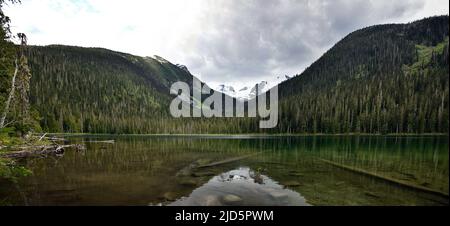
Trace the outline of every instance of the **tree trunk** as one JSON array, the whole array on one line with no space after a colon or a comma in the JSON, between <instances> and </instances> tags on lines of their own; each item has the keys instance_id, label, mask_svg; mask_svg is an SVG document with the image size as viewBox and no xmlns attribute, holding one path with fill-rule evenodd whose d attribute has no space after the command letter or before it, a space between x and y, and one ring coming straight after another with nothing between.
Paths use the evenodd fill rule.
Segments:
<instances>
[{"instance_id":1,"label":"tree trunk","mask_svg":"<svg viewBox=\"0 0 450 226\"><path fill-rule=\"evenodd\" d=\"M5 123L6 117L9 111L9 107L12 99L14 95L15 89L15 82L18 71L18 67L17 58L15 61L15 71L12 80L11 90L10 91L9 96L5 105L4 111L0 122L0 129L5 127Z\"/></svg>"}]
</instances>

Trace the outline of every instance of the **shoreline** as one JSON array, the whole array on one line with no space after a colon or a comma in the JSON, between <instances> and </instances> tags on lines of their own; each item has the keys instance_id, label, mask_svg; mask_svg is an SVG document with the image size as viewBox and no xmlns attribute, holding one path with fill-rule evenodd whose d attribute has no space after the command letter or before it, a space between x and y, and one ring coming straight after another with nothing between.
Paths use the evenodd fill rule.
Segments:
<instances>
[{"instance_id":1,"label":"shoreline","mask_svg":"<svg viewBox=\"0 0 450 226\"><path fill-rule=\"evenodd\" d=\"M47 136L63 136L67 137L86 136L116 136L118 137L123 136L164 137L224 137L247 138L255 138L262 137L260 138L269 137L359 137L357 136L364 137L422 137L445 136L449 136L449 133L431 133L415 134L411 133L405 134L394 134L396 133L388 134L381 134L359 133L337 134L279 134L267 134L263 133L259 134L255 133L249 134L120 134L98 133L47 133ZM44 133L40 133L36 135L41 135Z\"/></svg>"}]
</instances>

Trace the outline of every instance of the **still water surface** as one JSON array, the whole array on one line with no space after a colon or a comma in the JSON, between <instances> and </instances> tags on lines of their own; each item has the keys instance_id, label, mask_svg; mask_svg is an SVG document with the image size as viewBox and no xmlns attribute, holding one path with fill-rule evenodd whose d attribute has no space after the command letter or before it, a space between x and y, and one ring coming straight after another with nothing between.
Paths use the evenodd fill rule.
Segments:
<instances>
[{"instance_id":1,"label":"still water surface","mask_svg":"<svg viewBox=\"0 0 450 226\"><path fill-rule=\"evenodd\" d=\"M16 184L3 182L0 185L0 203L4 205L247 205L448 205L449 175L448 137L442 136L415 137L339 136L267 137L221 136L214 137L124 136L67 136L71 143L85 143L88 148L84 151L67 150L62 156L27 159L20 163L33 170L33 175L19 180ZM416 187L425 188L434 192L423 191L361 173L361 170ZM91 142L115 139L113 144Z\"/></svg>"}]
</instances>

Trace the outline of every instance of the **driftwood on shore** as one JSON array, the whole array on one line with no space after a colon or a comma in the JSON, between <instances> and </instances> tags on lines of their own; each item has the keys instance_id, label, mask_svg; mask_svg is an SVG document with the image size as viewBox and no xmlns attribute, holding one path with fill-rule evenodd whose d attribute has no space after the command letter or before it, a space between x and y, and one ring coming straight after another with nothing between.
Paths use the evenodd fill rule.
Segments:
<instances>
[{"instance_id":1,"label":"driftwood on shore","mask_svg":"<svg viewBox=\"0 0 450 226\"><path fill-rule=\"evenodd\" d=\"M46 138L50 141L65 141L63 142L68 141L67 139L55 137L48 137L50 138Z\"/></svg>"},{"instance_id":2,"label":"driftwood on shore","mask_svg":"<svg viewBox=\"0 0 450 226\"><path fill-rule=\"evenodd\" d=\"M39 139L38 141L41 141L47 134L48 133L44 133Z\"/></svg>"},{"instance_id":3,"label":"driftwood on shore","mask_svg":"<svg viewBox=\"0 0 450 226\"><path fill-rule=\"evenodd\" d=\"M440 196L448 199L449 198L449 194L442 191L436 190L426 187L403 181L382 175L372 172L368 171L358 168L341 164L339 163L323 159L318 159L321 161L328 164L341 169L356 173L376 179L403 187L410 189Z\"/></svg>"},{"instance_id":4,"label":"driftwood on shore","mask_svg":"<svg viewBox=\"0 0 450 226\"><path fill-rule=\"evenodd\" d=\"M68 141L67 139L55 137L46 137L47 134L45 134L41 136L32 136L37 139L39 140L37 141L40 141L44 139L48 140L49 141L60 141L64 142Z\"/></svg>"},{"instance_id":5,"label":"driftwood on shore","mask_svg":"<svg viewBox=\"0 0 450 226\"><path fill-rule=\"evenodd\" d=\"M28 157L45 155L54 154L63 154L66 148L73 148L76 150L84 150L85 146L81 144L66 145L62 145L54 144L56 145L52 145L32 146L28 147L26 146L18 148L23 150L17 151L12 151L0 154L0 157L7 158L24 158Z\"/></svg>"}]
</instances>

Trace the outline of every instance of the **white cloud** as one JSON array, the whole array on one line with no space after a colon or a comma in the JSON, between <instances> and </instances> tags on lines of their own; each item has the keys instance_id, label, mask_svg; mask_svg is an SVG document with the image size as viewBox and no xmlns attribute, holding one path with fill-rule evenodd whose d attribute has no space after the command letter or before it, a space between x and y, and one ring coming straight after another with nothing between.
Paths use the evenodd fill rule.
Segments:
<instances>
[{"instance_id":1,"label":"white cloud","mask_svg":"<svg viewBox=\"0 0 450 226\"><path fill-rule=\"evenodd\" d=\"M77 45L91 47L103 47L140 55L173 55L169 53L182 41L183 34L187 33L198 21L196 17L199 13L201 2L167 0L161 1L125 1L103 0L84 1L38 0L23 0L21 5L15 5L4 10L13 19L12 23L14 31L20 31L28 33L30 43L42 45L53 44L60 44Z\"/></svg>"},{"instance_id":2,"label":"white cloud","mask_svg":"<svg viewBox=\"0 0 450 226\"><path fill-rule=\"evenodd\" d=\"M40 45L60 44L107 48L143 56L157 54L173 62L187 65L190 70L207 82L212 84L227 83L238 87L255 83L279 75L290 75L299 73L340 39L353 30L378 23L407 22L435 15L448 14L449 4L447 0L401 0L397 1L379 0L257 0L238 1L234 0L132 0L126 1L106 0L23 0L21 5L5 6L5 12L12 18L13 32L27 32L30 44Z\"/></svg>"}]
</instances>

